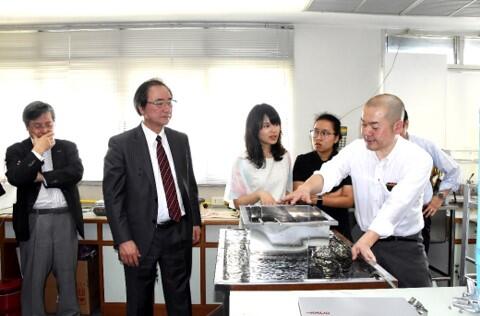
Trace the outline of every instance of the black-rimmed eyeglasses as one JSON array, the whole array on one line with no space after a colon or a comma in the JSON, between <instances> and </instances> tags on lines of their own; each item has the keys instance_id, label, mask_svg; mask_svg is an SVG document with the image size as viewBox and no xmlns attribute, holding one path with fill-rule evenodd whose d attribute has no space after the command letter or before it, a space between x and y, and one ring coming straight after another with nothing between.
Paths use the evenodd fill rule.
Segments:
<instances>
[{"instance_id":1,"label":"black-rimmed eyeglasses","mask_svg":"<svg viewBox=\"0 0 480 316\"><path fill-rule=\"evenodd\" d=\"M335 133L330 132L327 130L323 130L313 129L309 131L310 136L313 138L315 138L319 136L323 138L325 138L331 135L335 135Z\"/></svg>"}]
</instances>

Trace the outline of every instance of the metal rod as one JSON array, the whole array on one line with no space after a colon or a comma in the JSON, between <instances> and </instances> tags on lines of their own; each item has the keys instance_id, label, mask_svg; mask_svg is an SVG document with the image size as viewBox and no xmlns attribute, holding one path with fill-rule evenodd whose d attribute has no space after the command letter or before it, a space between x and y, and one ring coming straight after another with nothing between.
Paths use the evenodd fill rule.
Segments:
<instances>
[{"instance_id":1,"label":"metal rod","mask_svg":"<svg viewBox=\"0 0 480 316\"><path fill-rule=\"evenodd\" d=\"M451 278L448 276L441 276L437 277L433 277L432 280L437 281L449 281L450 283Z\"/></svg>"},{"instance_id":2,"label":"metal rod","mask_svg":"<svg viewBox=\"0 0 480 316\"><path fill-rule=\"evenodd\" d=\"M399 13L399 15L405 15L422 3L425 1L423 0L417 0L415 1L409 5L409 6Z\"/></svg>"},{"instance_id":3,"label":"metal rod","mask_svg":"<svg viewBox=\"0 0 480 316\"><path fill-rule=\"evenodd\" d=\"M463 199L463 207L462 230L462 239L460 259L459 274L459 284L463 287L466 283L465 277L466 269L466 257L467 257L466 253L468 245L469 221L470 211L469 213L470 190L469 184L467 182L464 186Z\"/></svg>"},{"instance_id":4,"label":"metal rod","mask_svg":"<svg viewBox=\"0 0 480 316\"><path fill-rule=\"evenodd\" d=\"M189 22L170 22L148 21L142 22L123 22L83 23L70 23L48 24L40 24L0 25L0 31L41 31L45 32L52 31L64 31L87 30L123 29L135 29L178 28L255 28L278 29L294 29L294 25L287 23L270 23L248 22L197 22L193 21Z\"/></svg>"},{"instance_id":5,"label":"metal rod","mask_svg":"<svg viewBox=\"0 0 480 316\"><path fill-rule=\"evenodd\" d=\"M455 214L456 213L454 208L450 208L450 229L449 248L448 267L450 279L449 283L449 287L454 285L454 279L455 267L454 263L455 255L455 235L456 231Z\"/></svg>"},{"instance_id":6,"label":"metal rod","mask_svg":"<svg viewBox=\"0 0 480 316\"><path fill-rule=\"evenodd\" d=\"M471 1L458 9L448 15L449 16L454 16L458 13L462 11L466 8L475 3L476 1L477 3L477 0L473 0Z\"/></svg>"},{"instance_id":7,"label":"metal rod","mask_svg":"<svg viewBox=\"0 0 480 316\"><path fill-rule=\"evenodd\" d=\"M359 11L361 7L365 4L367 0L364 0L360 1L358 5L357 5L353 11L355 13Z\"/></svg>"}]
</instances>

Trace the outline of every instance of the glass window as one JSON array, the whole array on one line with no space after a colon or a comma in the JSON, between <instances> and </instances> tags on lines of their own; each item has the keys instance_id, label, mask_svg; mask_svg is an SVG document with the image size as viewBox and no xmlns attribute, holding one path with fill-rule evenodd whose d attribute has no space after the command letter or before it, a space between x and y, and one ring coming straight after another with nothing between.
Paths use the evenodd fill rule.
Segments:
<instances>
[{"instance_id":1,"label":"glass window","mask_svg":"<svg viewBox=\"0 0 480 316\"><path fill-rule=\"evenodd\" d=\"M103 158L106 153L108 138L138 125L142 121L134 109L132 98L136 89L143 81L156 77L162 79L171 89L178 103L174 105L172 119L169 126L186 133L189 137L197 183L224 183L230 173L231 161L244 150L243 136L246 116L255 104L266 102L275 107L280 114L285 131L290 130L288 118L293 104L292 74L293 70L293 30L286 28L220 28L184 28L186 29L111 30L25 33L0 33L0 93L3 102L0 126L9 131L2 139L0 149L2 165L6 147L28 137L21 119L23 108L33 100L41 100L51 104L56 110L56 137L71 140L77 144L85 169L83 180L101 180L103 176ZM284 145L289 146L289 134L284 132Z\"/></svg>"},{"instance_id":2,"label":"glass window","mask_svg":"<svg viewBox=\"0 0 480 316\"><path fill-rule=\"evenodd\" d=\"M478 38L465 38L464 55L464 64L467 65L480 65L480 39Z\"/></svg>"},{"instance_id":3,"label":"glass window","mask_svg":"<svg viewBox=\"0 0 480 316\"><path fill-rule=\"evenodd\" d=\"M447 37L407 36L388 35L387 40L387 52L392 53L409 53L432 54L442 54L447 55L447 64L455 64L454 53L454 42L453 37Z\"/></svg>"}]
</instances>

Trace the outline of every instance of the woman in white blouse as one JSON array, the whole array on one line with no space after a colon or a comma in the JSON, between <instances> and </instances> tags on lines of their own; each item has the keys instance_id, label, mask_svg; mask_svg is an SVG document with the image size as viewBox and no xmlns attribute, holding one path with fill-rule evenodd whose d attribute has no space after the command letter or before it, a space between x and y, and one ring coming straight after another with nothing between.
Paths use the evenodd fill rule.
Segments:
<instances>
[{"instance_id":1,"label":"woman in white blouse","mask_svg":"<svg viewBox=\"0 0 480 316\"><path fill-rule=\"evenodd\" d=\"M230 207L238 209L240 205L252 205L256 204L267 205L271 205L275 204L283 198L287 193L291 192L292 188L291 157L281 143L281 120L276 110L271 106L267 104L260 104L253 107L248 115L246 123L245 140L246 152L237 158L233 166L231 176L227 184L224 199L229 202Z\"/></svg>"}]
</instances>

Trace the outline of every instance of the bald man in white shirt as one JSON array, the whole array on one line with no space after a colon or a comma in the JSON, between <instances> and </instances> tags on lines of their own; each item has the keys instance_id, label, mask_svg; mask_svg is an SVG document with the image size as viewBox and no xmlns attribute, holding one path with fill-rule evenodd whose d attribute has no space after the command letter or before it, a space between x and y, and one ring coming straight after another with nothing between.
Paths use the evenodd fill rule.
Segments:
<instances>
[{"instance_id":1,"label":"bald man in white shirt","mask_svg":"<svg viewBox=\"0 0 480 316\"><path fill-rule=\"evenodd\" d=\"M352 181L355 204L355 214L359 228L363 233L352 247L352 260L360 256L370 262L377 262L399 280L399 287L431 287L431 277L429 272L427 259L422 241L421 231L424 225L422 216L423 194L432 166L432 159L424 150L398 135L403 125L404 104L398 97L390 94L382 94L369 99L363 109L363 114L361 119L363 139L355 140L344 149L292 193L285 198L285 202L294 203L300 200L310 203L311 194L328 192L344 178L350 174Z\"/></svg>"}]
</instances>

